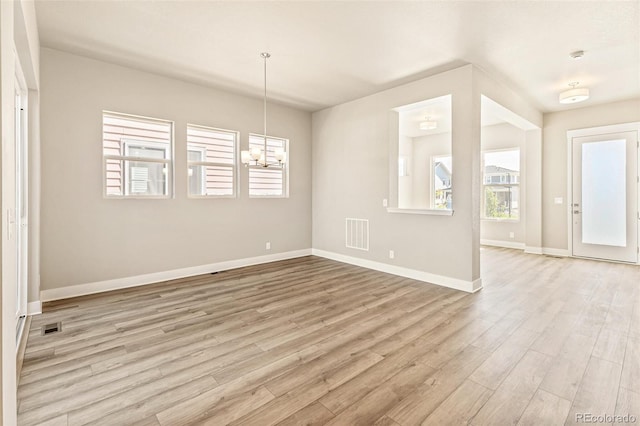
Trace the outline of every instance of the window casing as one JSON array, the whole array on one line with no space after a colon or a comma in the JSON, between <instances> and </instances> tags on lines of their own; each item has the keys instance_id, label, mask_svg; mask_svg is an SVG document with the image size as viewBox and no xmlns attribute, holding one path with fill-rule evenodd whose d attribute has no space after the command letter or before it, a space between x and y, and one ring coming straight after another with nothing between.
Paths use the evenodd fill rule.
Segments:
<instances>
[{"instance_id":1,"label":"window casing","mask_svg":"<svg viewBox=\"0 0 640 426\"><path fill-rule=\"evenodd\" d=\"M169 121L104 111L103 116L103 153L104 175L104 196L111 198L167 198L171 197L173 166L173 123Z\"/></svg>"},{"instance_id":2,"label":"window casing","mask_svg":"<svg viewBox=\"0 0 640 426\"><path fill-rule=\"evenodd\" d=\"M519 220L520 206L520 148L483 152L483 168L484 174L483 183L483 203L482 210L484 219L496 219Z\"/></svg>"},{"instance_id":3,"label":"window casing","mask_svg":"<svg viewBox=\"0 0 640 426\"><path fill-rule=\"evenodd\" d=\"M188 193L189 197L226 198L235 197L237 193L237 168L238 132L189 124L187 130Z\"/></svg>"},{"instance_id":4,"label":"window casing","mask_svg":"<svg viewBox=\"0 0 640 426\"><path fill-rule=\"evenodd\" d=\"M283 149L286 154L287 159L283 167L263 167L259 165L249 165L249 196L257 198L261 197L284 198L288 197L288 178L289 158L288 149L289 141L286 139L267 136L267 157L266 159L268 163L278 163L274 153L278 149ZM249 139L249 148L264 148L264 139L262 135L250 134Z\"/></svg>"}]
</instances>

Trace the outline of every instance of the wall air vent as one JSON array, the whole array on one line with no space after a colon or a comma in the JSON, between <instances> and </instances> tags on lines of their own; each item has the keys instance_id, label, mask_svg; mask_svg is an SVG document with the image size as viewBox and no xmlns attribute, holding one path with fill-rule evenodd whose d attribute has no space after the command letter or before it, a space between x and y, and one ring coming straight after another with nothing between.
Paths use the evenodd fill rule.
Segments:
<instances>
[{"instance_id":1,"label":"wall air vent","mask_svg":"<svg viewBox=\"0 0 640 426\"><path fill-rule=\"evenodd\" d=\"M369 250L369 221L366 219L346 218L345 243L346 247L349 248L367 251Z\"/></svg>"}]
</instances>

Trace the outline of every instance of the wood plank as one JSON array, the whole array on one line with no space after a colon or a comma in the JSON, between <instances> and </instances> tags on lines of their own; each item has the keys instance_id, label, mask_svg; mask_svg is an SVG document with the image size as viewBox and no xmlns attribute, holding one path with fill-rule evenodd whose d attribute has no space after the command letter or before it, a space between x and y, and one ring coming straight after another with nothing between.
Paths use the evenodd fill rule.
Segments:
<instances>
[{"instance_id":1,"label":"wood plank","mask_svg":"<svg viewBox=\"0 0 640 426\"><path fill-rule=\"evenodd\" d=\"M629 337L627 344L624 360L621 379L620 386L633 391L636 393L640 393L640 338L633 338Z\"/></svg>"},{"instance_id":2,"label":"wood plank","mask_svg":"<svg viewBox=\"0 0 640 426\"><path fill-rule=\"evenodd\" d=\"M400 424L419 424L431 414L451 393L457 389L476 368L491 354L474 346L470 345L446 364L421 385L410 395L406 397L387 412L387 415Z\"/></svg>"},{"instance_id":3,"label":"wood plank","mask_svg":"<svg viewBox=\"0 0 640 426\"><path fill-rule=\"evenodd\" d=\"M330 411L319 402L311 404L291 415L282 421L278 423L278 426L296 426L300 425L313 426L318 426L326 424L326 423L335 416Z\"/></svg>"},{"instance_id":4,"label":"wood plank","mask_svg":"<svg viewBox=\"0 0 640 426\"><path fill-rule=\"evenodd\" d=\"M530 350L524 356L473 419L472 424L477 425L506 424L516 424L526 408L548 370L552 360L549 356Z\"/></svg>"},{"instance_id":5,"label":"wood plank","mask_svg":"<svg viewBox=\"0 0 640 426\"><path fill-rule=\"evenodd\" d=\"M267 424L366 424L394 426L414 424L559 424L571 400L567 421L579 411L637 413L640 376L640 267L528 255L506 249L481 249L484 289L474 295L311 256L259 265L45 304L43 315L32 317L18 392L19 425L92 424L96 425ZM41 337L41 325L62 320L63 332Z\"/></svg>"},{"instance_id":6,"label":"wood plank","mask_svg":"<svg viewBox=\"0 0 640 426\"><path fill-rule=\"evenodd\" d=\"M560 425L564 423L571 407L571 401L563 399L541 389L539 389L534 396L518 422L518 426L556 425Z\"/></svg>"},{"instance_id":7,"label":"wood plank","mask_svg":"<svg viewBox=\"0 0 640 426\"><path fill-rule=\"evenodd\" d=\"M576 414L583 413L590 413L594 415L607 414L615 413L616 403L621 374L621 365L595 357L591 357L582 381L574 399L566 424L580 424L581 422L577 420Z\"/></svg>"},{"instance_id":8,"label":"wood plank","mask_svg":"<svg viewBox=\"0 0 640 426\"><path fill-rule=\"evenodd\" d=\"M422 422L422 425L432 425L436 426L443 425L449 425L454 426L468 423L472 419L493 393L491 390L472 381L467 380L448 397Z\"/></svg>"},{"instance_id":9,"label":"wood plank","mask_svg":"<svg viewBox=\"0 0 640 426\"><path fill-rule=\"evenodd\" d=\"M620 416L612 423L615 425L627 425L635 423L640 419L640 393L621 387L619 390L615 412L616 416ZM635 418L635 422L630 421Z\"/></svg>"}]
</instances>

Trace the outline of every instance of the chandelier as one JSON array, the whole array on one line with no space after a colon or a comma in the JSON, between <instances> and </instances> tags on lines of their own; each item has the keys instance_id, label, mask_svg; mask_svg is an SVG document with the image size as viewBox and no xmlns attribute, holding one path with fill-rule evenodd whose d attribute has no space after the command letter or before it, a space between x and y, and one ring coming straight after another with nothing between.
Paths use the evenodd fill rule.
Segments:
<instances>
[{"instance_id":1,"label":"chandelier","mask_svg":"<svg viewBox=\"0 0 640 426\"><path fill-rule=\"evenodd\" d=\"M246 166L252 165L264 167L284 168L286 161L286 153L283 148L275 148L273 152L273 157L275 158L275 162L269 162L267 142L267 60L271 55L265 51L260 54L264 61L264 86L263 109L263 133L262 137L264 142L263 147L254 146L247 150L241 151L241 162Z\"/></svg>"}]
</instances>

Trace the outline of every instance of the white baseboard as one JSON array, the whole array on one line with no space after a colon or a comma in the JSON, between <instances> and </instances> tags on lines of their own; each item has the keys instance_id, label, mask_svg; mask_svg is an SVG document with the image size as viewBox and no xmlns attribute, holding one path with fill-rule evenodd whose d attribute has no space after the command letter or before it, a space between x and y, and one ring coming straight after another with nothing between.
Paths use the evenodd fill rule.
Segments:
<instances>
[{"instance_id":1,"label":"white baseboard","mask_svg":"<svg viewBox=\"0 0 640 426\"><path fill-rule=\"evenodd\" d=\"M556 256L564 257L568 257L571 255L568 249L560 249L543 247L542 250L542 254Z\"/></svg>"},{"instance_id":2,"label":"white baseboard","mask_svg":"<svg viewBox=\"0 0 640 426\"><path fill-rule=\"evenodd\" d=\"M474 293L482 288L482 280L479 278L473 281L468 281L407 268L364 259L349 256L317 249L312 249L312 254L316 256L327 258L333 260L387 273L417 280L471 293Z\"/></svg>"},{"instance_id":3,"label":"white baseboard","mask_svg":"<svg viewBox=\"0 0 640 426\"><path fill-rule=\"evenodd\" d=\"M41 314L42 312L42 305L41 301L35 301L33 302L29 302L27 305L27 315L34 315Z\"/></svg>"},{"instance_id":4,"label":"white baseboard","mask_svg":"<svg viewBox=\"0 0 640 426\"><path fill-rule=\"evenodd\" d=\"M516 249L525 250L525 245L524 243L508 241L495 240L491 240L481 239L480 242L481 245L498 247Z\"/></svg>"},{"instance_id":5,"label":"white baseboard","mask_svg":"<svg viewBox=\"0 0 640 426\"><path fill-rule=\"evenodd\" d=\"M76 285L45 290L41 291L40 296L42 302L64 299L81 296L144 285L175 279L226 270L306 256L311 255L311 249L303 249L299 250L241 259L220 262L211 264L166 271L135 276Z\"/></svg>"},{"instance_id":6,"label":"white baseboard","mask_svg":"<svg viewBox=\"0 0 640 426\"><path fill-rule=\"evenodd\" d=\"M525 246L524 251L525 253L530 254L536 254L540 255L543 254L543 248L541 247L539 247Z\"/></svg>"}]
</instances>

